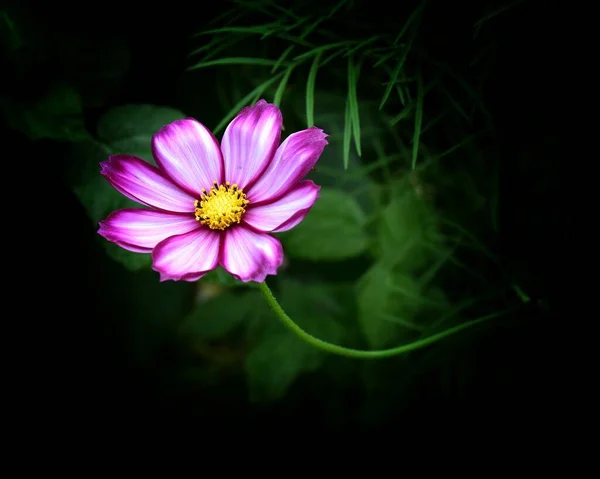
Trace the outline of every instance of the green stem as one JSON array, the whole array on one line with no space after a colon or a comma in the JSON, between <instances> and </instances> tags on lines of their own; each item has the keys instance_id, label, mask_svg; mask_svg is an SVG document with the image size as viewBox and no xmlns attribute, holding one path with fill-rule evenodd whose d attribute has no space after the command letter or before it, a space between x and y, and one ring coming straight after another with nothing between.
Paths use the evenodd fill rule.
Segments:
<instances>
[{"instance_id":1,"label":"green stem","mask_svg":"<svg viewBox=\"0 0 600 479\"><path fill-rule=\"evenodd\" d=\"M497 312L453 327L439 333L412 342L404 345L389 349L369 351L343 347L324 341L313 336L302 329L287 315L265 282L259 283L259 287L269 305L278 317L283 323L287 327L301 339L307 343L317 348L327 352L352 358L367 359L379 359L398 355L419 349L436 342L442 339L483 322L497 317L507 313L508 311Z\"/></svg>"}]
</instances>

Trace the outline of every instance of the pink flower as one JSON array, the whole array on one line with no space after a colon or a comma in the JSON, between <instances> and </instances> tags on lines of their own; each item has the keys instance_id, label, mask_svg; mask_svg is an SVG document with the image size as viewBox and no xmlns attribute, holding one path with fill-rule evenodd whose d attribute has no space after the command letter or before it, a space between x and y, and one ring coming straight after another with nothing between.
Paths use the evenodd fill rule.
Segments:
<instances>
[{"instance_id":1,"label":"pink flower","mask_svg":"<svg viewBox=\"0 0 600 479\"><path fill-rule=\"evenodd\" d=\"M152 139L152 149L158 168L136 157L127 155L111 155L108 161L101 163L101 173L121 194L151 209L124 209L113 212L99 224L99 234L123 248L135 252L152 253L153 269L160 273L160 280L195 281L220 265L236 278L244 282L265 280L266 276L276 274L283 259L283 249L278 239L269 234L289 230L301 222L317 199L320 186L304 178L317 161L327 143L325 132L315 127L292 134L279 146L283 118L278 107L261 99L255 106L244 108L225 130L220 146L211 132L199 122L190 118L176 121L163 127Z\"/></svg>"}]
</instances>

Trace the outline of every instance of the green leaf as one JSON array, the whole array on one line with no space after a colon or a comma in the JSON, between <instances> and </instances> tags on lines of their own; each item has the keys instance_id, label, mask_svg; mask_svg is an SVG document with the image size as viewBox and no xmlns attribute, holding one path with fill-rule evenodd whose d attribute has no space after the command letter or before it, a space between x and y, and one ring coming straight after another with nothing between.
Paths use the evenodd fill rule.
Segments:
<instances>
[{"instance_id":1,"label":"green leaf","mask_svg":"<svg viewBox=\"0 0 600 479\"><path fill-rule=\"evenodd\" d=\"M387 263L375 263L359 281L357 298L358 306L358 318L361 329L367 342L371 348L378 349L398 345L400 340L409 339L414 332L418 332L422 329L415 321L415 315L420 309L422 302L418 283L411 276L395 271Z\"/></svg>"},{"instance_id":2,"label":"green leaf","mask_svg":"<svg viewBox=\"0 0 600 479\"><path fill-rule=\"evenodd\" d=\"M54 87L44 98L32 107L24 109L15 105L9 105L6 112L11 126L25 134L33 140L49 139L53 140L80 141L90 137L84 125L81 101L78 92L69 85L59 84Z\"/></svg>"},{"instance_id":3,"label":"green leaf","mask_svg":"<svg viewBox=\"0 0 600 479\"><path fill-rule=\"evenodd\" d=\"M357 95L357 84L361 66L361 62L356 66L351 55L348 59L348 95L347 95L352 127L352 129L356 150L359 157L362 155L361 148L361 131L360 124L359 105Z\"/></svg>"},{"instance_id":4,"label":"green leaf","mask_svg":"<svg viewBox=\"0 0 600 479\"><path fill-rule=\"evenodd\" d=\"M202 31L198 33L194 34L194 36L210 35L219 34L225 34L227 35L244 33L255 34L255 33L262 34L268 34L274 31L278 30L280 24L276 22L255 26L243 27L236 27L238 26L230 27L223 27Z\"/></svg>"},{"instance_id":5,"label":"green leaf","mask_svg":"<svg viewBox=\"0 0 600 479\"><path fill-rule=\"evenodd\" d=\"M261 83L245 96L235 104L223 118L217 126L213 129L213 133L216 134L220 133L227 125L239 112L246 105L254 98L258 97L260 95L275 82L284 76L285 70L267 80Z\"/></svg>"},{"instance_id":6,"label":"green leaf","mask_svg":"<svg viewBox=\"0 0 600 479\"><path fill-rule=\"evenodd\" d=\"M294 45L289 45L286 49L280 56L271 70L271 74L275 73L283 63L291 52L293 51L294 47ZM294 68L295 64L294 64L288 68Z\"/></svg>"},{"instance_id":7,"label":"green leaf","mask_svg":"<svg viewBox=\"0 0 600 479\"><path fill-rule=\"evenodd\" d=\"M235 65L243 65L266 66L272 66L276 64L276 61L264 58L235 57L231 57L229 58L221 58L214 60L200 62L192 66L187 69L189 71L212 66L219 66L224 65L228 66Z\"/></svg>"},{"instance_id":8,"label":"green leaf","mask_svg":"<svg viewBox=\"0 0 600 479\"><path fill-rule=\"evenodd\" d=\"M150 268L152 263L151 254L141 253L135 253L124 249L116 245L101 238L108 254L112 259L122 264L127 270L135 271Z\"/></svg>"},{"instance_id":9,"label":"green leaf","mask_svg":"<svg viewBox=\"0 0 600 479\"><path fill-rule=\"evenodd\" d=\"M345 109L344 124L343 137L342 143L343 145L342 152L344 170L348 170L350 159L350 149L352 137L352 117L350 99L347 97Z\"/></svg>"},{"instance_id":10,"label":"green leaf","mask_svg":"<svg viewBox=\"0 0 600 479\"><path fill-rule=\"evenodd\" d=\"M408 31L409 27L415 23L418 25L420 22L420 18L419 16L426 3L427 2L420 2L420 3L411 14L402 28L394 41L395 46L399 41L405 34Z\"/></svg>"},{"instance_id":11,"label":"green leaf","mask_svg":"<svg viewBox=\"0 0 600 479\"><path fill-rule=\"evenodd\" d=\"M406 270L414 270L422 266L430 256L426 243L436 238L436 227L435 218L429 206L416 192L412 187L407 187L397 183L395 188L397 193L383 210L380 218L378 240L380 259L392 266L402 263Z\"/></svg>"},{"instance_id":12,"label":"green leaf","mask_svg":"<svg viewBox=\"0 0 600 479\"><path fill-rule=\"evenodd\" d=\"M271 314L256 319L262 323L261 334L257 335L258 343L246 360L246 370L251 402L271 402L283 397L296 378L303 373L314 371L320 367L326 356L322 351L304 342L280 324L277 318ZM335 286L324 283L314 283L308 284L291 280L283 280L277 295L282 306L298 325L311 334L324 340L336 343L340 342L343 331L337 319L345 314L346 308L337 300Z\"/></svg>"},{"instance_id":13,"label":"green leaf","mask_svg":"<svg viewBox=\"0 0 600 479\"><path fill-rule=\"evenodd\" d=\"M130 200L113 188L100 173L99 163L107 160L110 154L123 153L134 155L149 161L152 159L151 150L151 137L161 126L186 116L177 110L149 105L127 105L111 109L98 123L98 136L101 141L90 140L77 142L71 145L71 170L69 176L71 186L94 224L105 218L113 211L124 208L139 208L140 205ZM151 255L127 251L101 238L110 257L123 264L126 268L134 271L151 267Z\"/></svg>"},{"instance_id":14,"label":"green leaf","mask_svg":"<svg viewBox=\"0 0 600 479\"><path fill-rule=\"evenodd\" d=\"M452 251L439 245L439 235L435 216L430 206L418 193L418 177L411 172L406 185L397 181L393 186L394 195L379 217L378 246L378 260L359 281L357 292L359 324L369 345L374 348L389 347L415 339L420 335L431 319L449 307L444 293L432 283L439 270L449 261Z\"/></svg>"},{"instance_id":15,"label":"green leaf","mask_svg":"<svg viewBox=\"0 0 600 479\"><path fill-rule=\"evenodd\" d=\"M306 119L308 128L314 126L314 97L316 78L319 67L319 64L321 53L320 53L315 56L312 64L309 71L306 86Z\"/></svg>"},{"instance_id":16,"label":"green leaf","mask_svg":"<svg viewBox=\"0 0 600 479\"><path fill-rule=\"evenodd\" d=\"M417 80L418 90L416 107L415 116L415 120L413 136L412 159L412 169L414 170L416 167L419 152L420 148L420 137L422 124L423 112L423 101L424 95L422 79L420 72L417 76Z\"/></svg>"},{"instance_id":17,"label":"green leaf","mask_svg":"<svg viewBox=\"0 0 600 479\"><path fill-rule=\"evenodd\" d=\"M162 126L187 116L179 110L171 108L145 104L130 104L112 108L98 121L97 134L98 138L101 142L106 144L112 153L122 153L137 156L147 161L154 163L151 151L151 138Z\"/></svg>"},{"instance_id":18,"label":"green leaf","mask_svg":"<svg viewBox=\"0 0 600 479\"><path fill-rule=\"evenodd\" d=\"M273 103L278 106L281 106L282 97L285 92L289 78L294 69L293 66L286 69L285 73L280 82L274 95Z\"/></svg>"},{"instance_id":19,"label":"green leaf","mask_svg":"<svg viewBox=\"0 0 600 479\"><path fill-rule=\"evenodd\" d=\"M310 260L341 260L358 256L367 249L369 239L364 230L366 219L364 213L353 197L341 190L331 189L324 189L312 209L302 223L282 236L288 254L293 257Z\"/></svg>"},{"instance_id":20,"label":"green leaf","mask_svg":"<svg viewBox=\"0 0 600 479\"><path fill-rule=\"evenodd\" d=\"M293 59L295 64L302 61L314 56L319 55L328 50L335 49L339 49L341 53L344 51L343 49L348 47L350 43L347 41L341 41L343 42L338 42L319 46L315 48L303 53L298 55Z\"/></svg>"},{"instance_id":21,"label":"green leaf","mask_svg":"<svg viewBox=\"0 0 600 479\"><path fill-rule=\"evenodd\" d=\"M383 97L379 106L380 111L384 107L393 89L397 82L398 78L403 70L405 63L407 57L413 42L414 38L416 34L416 29L412 35L407 45L403 49L402 53L398 62L394 68L392 72L390 80L386 87Z\"/></svg>"},{"instance_id":22,"label":"green leaf","mask_svg":"<svg viewBox=\"0 0 600 479\"><path fill-rule=\"evenodd\" d=\"M257 301L262 299L257 292L251 291L240 293L228 291L198 305L185 319L181 331L189 340L209 341L222 338L241 325L248 317Z\"/></svg>"},{"instance_id":23,"label":"green leaf","mask_svg":"<svg viewBox=\"0 0 600 479\"><path fill-rule=\"evenodd\" d=\"M336 318L343 318L347 313L347 305L340 296L335 284L314 281L309 284L291 279L282 279L278 295L280 303L288 315L290 315L298 325L310 333L326 341L336 342L340 340L342 332ZM345 300L353 298L350 291ZM312 351L315 348L311 346Z\"/></svg>"},{"instance_id":24,"label":"green leaf","mask_svg":"<svg viewBox=\"0 0 600 479\"><path fill-rule=\"evenodd\" d=\"M306 370L310 370L319 366L315 362L315 356L310 354L305 343L289 333L283 332L267 337L247 356L245 366L251 402L270 402L278 400L284 396L299 374Z\"/></svg>"}]
</instances>

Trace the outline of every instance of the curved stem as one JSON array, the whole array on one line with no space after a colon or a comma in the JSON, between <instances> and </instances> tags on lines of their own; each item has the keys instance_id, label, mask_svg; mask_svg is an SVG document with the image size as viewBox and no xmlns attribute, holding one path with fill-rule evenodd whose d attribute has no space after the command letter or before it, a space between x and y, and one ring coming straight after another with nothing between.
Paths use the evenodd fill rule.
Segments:
<instances>
[{"instance_id":1,"label":"curved stem","mask_svg":"<svg viewBox=\"0 0 600 479\"><path fill-rule=\"evenodd\" d=\"M287 327L301 339L307 343L317 348L327 352L352 358L367 359L377 359L389 357L402 354L422 348L463 330L507 313L508 311L497 312L453 327L427 337L398 347L382 350L360 350L336 345L322 340L308 333L298 326L285 312L265 282L259 283L259 287L269 305L278 317L283 323Z\"/></svg>"}]
</instances>

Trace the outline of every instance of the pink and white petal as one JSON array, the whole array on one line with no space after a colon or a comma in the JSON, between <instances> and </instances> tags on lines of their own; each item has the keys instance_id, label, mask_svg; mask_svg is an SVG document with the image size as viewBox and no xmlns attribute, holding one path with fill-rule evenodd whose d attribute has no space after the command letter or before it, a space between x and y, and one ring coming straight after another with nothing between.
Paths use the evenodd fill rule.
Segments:
<instances>
[{"instance_id":1,"label":"pink and white petal","mask_svg":"<svg viewBox=\"0 0 600 479\"><path fill-rule=\"evenodd\" d=\"M163 127L153 136L152 143L153 155L157 163L172 180L182 188L195 195L199 195L202 189L210 190L215 180L220 184L223 180L223 161L217 140L207 128L195 119L188 118L173 122Z\"/></svg>"},{"instance_id":2,"label":"pink and white petal","mask_svg":"<svg viewBox=\"0 0 600 479\"><path fill-rule=\"evenodd\" d=\"M265 232L280 232L289 230L301 222L307 214L317 199L320 187L310 180L303 180L277 201L256 207L250 207L243 217L244 222L248 224L255 229Z\"/></svg>"},{"instance_id":3,"label":"pink and white petal","mask_svg":"<svg viewBox=\"0 0 600 479\"><path fill-rule=\"evenodd\" d=\"M283 260L283 249L279 240L267 234L253 231L243 226L237 226L226 230L224 242L220 254L220 264L235 278L244 282L263 282L267 275L275 275Z\"/></svg>"},{"instance_id":4,"label":"pink and white petal","mask_svg":"<svg viewBox=\"0 0 600 479\"><path fill-rule=\"evenodd\" d=\"M136 252L144 252L149 253L158 243L171 236L183 234L198 228L199 224L192 215L187 215L132 208L133 209L123 209L113 212L104 220L99 222L98 234L125 249Z\"/></svg>"},{"instance_id":5,"label":"pink and white petal","mask_svg":"<svg viewBox=\"0 0 600 479\"><path fill-rule=\"evenodd\" d=\"M141 204L166 211L189 213L193 213L195 198L178 187L157 168L136 157L128 155L110 155L108 161L101 163L101 173L110 183L113 187L125 196Z\"/></svg>"},{"instance_id":6,"label":"pink and white petal","mask_svg":"<svg viewBox=\"0 0 600 479\"><path fill-rule=\"evenodd\" d=\"M255 181L266 168L273 157L280 140L282 125L282 114L278 107L263 100L259 100L254 106L244 108L231 122L224 133L221 145L224 160L226 181L236 184L242 189Z\"/></svg>"},{"instance_id":7,"label":"pink and white petal","mask_svg":"<svg viewBox=\"0 0 600 479\"><path fill-rule=\"evenodd\" d=\"M325 140L328 135L318 128L313 127L290 135L278 148L272 161L259 179L246 192L248 200L252 203L272 201L281 197L306 176L318 160L324 148L329 143Z\"/></svg>"},{"instance_id":8,"label":"pink and white petal","mask_svg":"<svg viewBox=\"0 0 600 479\"><path fill-rule=\"evenodd\" d=\"M160 281L172 280L193 282L199 279L218 265L220 242L220 234L207 228L198 228L190 232L168 238L157 244L152 253L153 263L153 269L160 273Z\"/></svg>"}]
</instances>

